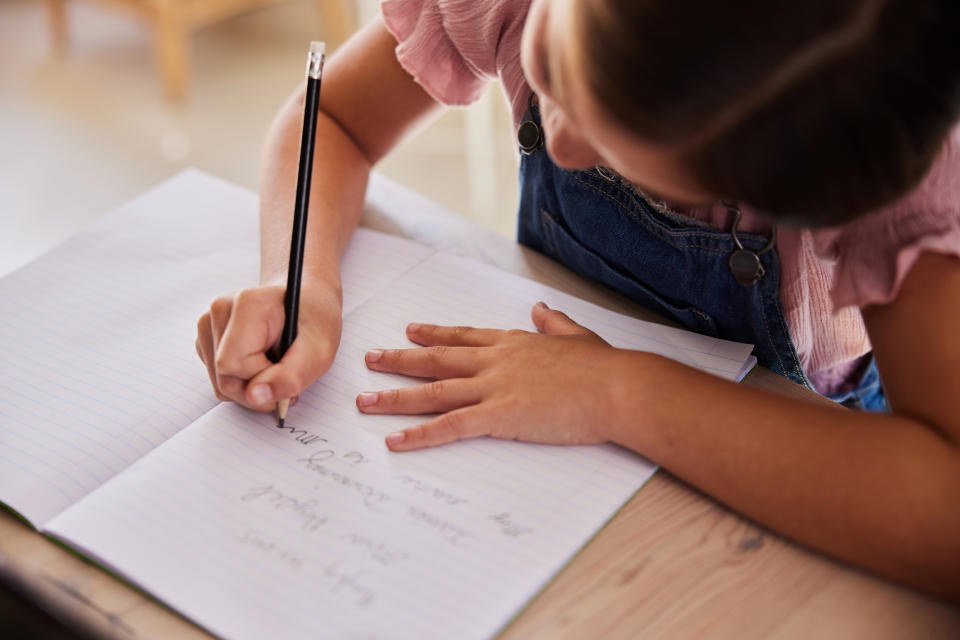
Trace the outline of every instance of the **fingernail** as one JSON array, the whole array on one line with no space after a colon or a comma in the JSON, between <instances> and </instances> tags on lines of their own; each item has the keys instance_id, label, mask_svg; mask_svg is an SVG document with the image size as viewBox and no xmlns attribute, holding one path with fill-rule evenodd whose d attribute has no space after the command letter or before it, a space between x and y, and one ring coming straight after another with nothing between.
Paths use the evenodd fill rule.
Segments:
<instances>
[{"instance_id":1,"label":"fingernail","mask_svg":"<svg viewBox=\"0 0 960 640\"><path fill-rule=\"evenodd\" d=\"M378 361L383 355L383 349L375 349L367 352L365 355L366 362L370 363Z\"/></svg>"},{"instance_id":2,"label":"fingernail","mask_svg":"<svg viewBox=\"0 0 960 640\"><path fill-rule=\"evenodd\" d=\"M251 388L249 394L251 399L254 404L260 405L269 403L273 401L273 395L269 386L265 384L260 384Z\"/></svg>"},{"instance_id":3,"label":"fingernail","mask_svg":"<svg viewBox=\"0 0 960 640\"><path fill-rule=\"evenodd\" d=\"M420 330L421 326L419 323L410 323L407 328L409 332L416 332Z\"/></svg>"},{"instance_id":4,"label":"fingernail","mask_svg":"<svg viewBox=\"0 0 960 640\"><path fill-rule=\"evenodd\" d=\"M357 402L359 406L368 406L376 403L378 399L379 393L377 392L361 392L357 397Z\"/></svg>"},{"instance_id":5,"label":"fingernail","mask_svg":"<svg viewBox=\"0 0 960 640\"><path fill-rule=\"evenodd\" d=\"M388 445L393 446L400 444L406 439L406 433L403 431L397 431L391 433L386 436L386 441Z\"/></svg>"},{"instance_id":6,"label":"fingernail","mask_svg":"<svg viewBox=\"0 0 960 640\"><path fill-rule=\"evenodd\" d=\"M535 307L542 310L548 309L548 307L544 302L540 301L536 303Z\"/></svg>"}]
</instances>

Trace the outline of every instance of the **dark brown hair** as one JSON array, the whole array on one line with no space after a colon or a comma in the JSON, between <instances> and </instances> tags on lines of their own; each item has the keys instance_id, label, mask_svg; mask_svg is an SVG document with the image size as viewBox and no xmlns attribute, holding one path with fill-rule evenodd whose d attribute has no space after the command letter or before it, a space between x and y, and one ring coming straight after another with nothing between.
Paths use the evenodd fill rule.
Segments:
<instances>
[{"instance_id":1,"label":"dark brown hair","mask_svg":"<svg viewBox=\"0 0 960 640\"><path fill-rule=\"evenodd\" d=\"M914 188L929 169L960 112L960 0L770 0L765 2L666 0L580 0L577 19L586 77L598 100L614 119L647 140L680 148L685 163L702 186L720 197L747 202L779 221L805 225L839 224L892 200Z\"/></svg>"}]
</instances>

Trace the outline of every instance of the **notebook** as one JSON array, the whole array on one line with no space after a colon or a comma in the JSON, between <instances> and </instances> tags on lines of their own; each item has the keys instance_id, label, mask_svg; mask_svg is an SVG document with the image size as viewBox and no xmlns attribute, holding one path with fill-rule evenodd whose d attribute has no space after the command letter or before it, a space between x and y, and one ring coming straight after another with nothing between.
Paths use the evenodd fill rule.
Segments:
<instances>
[{"instance_id":1,"label":"notebook","mask_svg":"<svg viewBox=\"0 0 960 640\"><path fill-rule=\"evenodd\" d=\"M412 321L534 330L528 312L537 299L562 310L618 347L654 351L729 379L739 380L752 365L750 345L727 342L627 317L484 264L382 233L358 230L343 259L344 322L341 346L331 370L301 395L281 430L273 417L216 401L194 347L196 320L214 297L257 281L257 198L253 193L193 170L185 171L110 214L39 259L0 280L0 351L0 500L39 530L103 565L210 632L226 638L486 638L502 629L655 472L653 463L614 445L559 447L480 438L418 452L390 453L382 443L386 433L423 421L423 417L362 415L353 404L357 392L415 384L414 380L367 370L362 354L372 347L407 347L404 326Z\"/></svg>"}]
</instances>

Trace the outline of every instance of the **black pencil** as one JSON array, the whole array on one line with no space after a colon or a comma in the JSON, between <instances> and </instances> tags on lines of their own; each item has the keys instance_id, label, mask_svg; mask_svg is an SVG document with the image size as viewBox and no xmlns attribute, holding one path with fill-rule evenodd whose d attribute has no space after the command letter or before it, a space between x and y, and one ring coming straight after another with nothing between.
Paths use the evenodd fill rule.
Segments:
<instances>
[{"instance_id":1,"label":"black pencil","mask_svg":"<svg viewBox=\"0 0 960 640\"><path fill-rule=\"evenodd\" d=\"M279 345L278 358L282 358L297 336L299 302L302 276L315 137L319 105L319 97L325 53L325 42L312 41L310 45L307 59L305 99L298 176L286 291L284 300L285 320ZM289 398L279 400L277 409L279 426L283 427L289 405Z\"/></svg>"}]
</instances>

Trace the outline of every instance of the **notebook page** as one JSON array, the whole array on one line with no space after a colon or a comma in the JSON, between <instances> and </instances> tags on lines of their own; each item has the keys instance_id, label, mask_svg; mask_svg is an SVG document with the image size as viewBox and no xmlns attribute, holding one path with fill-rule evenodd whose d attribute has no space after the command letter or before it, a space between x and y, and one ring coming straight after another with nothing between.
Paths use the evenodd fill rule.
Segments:
<instances>
[{"instance_id":1,"label":"notebook page","mask_svg":"<svg viewBox=\"0 0 960 640\"><path fill-rule=\"evenodd\" d=\"M417 321L439 324L536 330L530 318L531 307L539 300L568 314L571 318L595 332L616 347L653 352L732 380L737 378L752 349L752 345L718 339L663 325L643 321L607 310L537 282L507 273L494 267L442 252L438 252L409 271L380 296L359 308L353 315L353 326L373 323L392 329L386 334L394 343L379 345L387 347L406 342L404 330L407 323ZM374 333L360 338L375 338ZM370 318L361 323L359 318Z\"/></svg>"},{"instance_id":2,"label":"notebook page","mask_svg":"<svg viewBox=\"0 0 960 640\"><path fill-rule=\"evenodd\" d=\"M346 319L342 345L333 368L290 409L287 428L278 429L272 418L225 405L213 410L124 473L48 524L48 531L85 550L214 633L231 638L344 638L483 638L502 628L654 472L654 465L615 446L561 447L478 439L423 451L393 455L384 448L380 435L421 420L410 416L371 416L358 413L352 401L359 390L411 384L403 378L367 371L361 354L373 345L404 345L403 326L411 319L530 328L529 308L537 298L558 306L621 346L651 345L735 374L744 362L722 363L750 350L647 324L581 302L550 289L459 258L438 253L401 276L388 291L362 305Z\"/></svg>"},{"instance_id":3,"label":"notebook page","mask_svg":"<svg viewBox=\"0 0 960 640\"><path fill-rule=\"evenodd\" d=\"M302 395L314 408L289 416L290 429L277 430L274 419L229 405L221 405L47 524L47 532L74 544L200 625L225 638L481 638L491 636L511 618L653 472L653 466L621 449L564 451L545 469L534 459L527 470L512 470L495 458L477 454L472 443L457 443L426 459L388 453L381 440L353 423L362 417L330 402L336 397L321 386ZM435 467L465 464L473 480L469 485L449 482L433 472Z\"/></svg>"},{"instance_id":4,"label":"notebook page","mask_svg":"<svg viewBox=\"0 0 960 640\"><path fill-rule=\"evenodd\" d=\"M335 364L321 382L321 405L312 396L303 398L290 412L325 410L331 416L333 406L344 407L336 415L381 438L387 433L423 422L422 416L361 416L355 413L354 398L359 391L395 388L417 383L411 378L368 370L363 363L365 352L372 348L414 346L405 336L405 327L410 321L536 331L529 314L538 299L562 311L618 348L651 351L730 380L739 380L747 373L752 345L721 340L629 317L584 301L547 286L474 261L439 252L413 268L380 295L358 308L346 322ZM605 469L609 458L623 453L613 445L585 447L555 447L483 438L446 447L404 453L396 464L417 464L456 486L474 486L481 482L486 490L493 486L509 494L518 486L537 487L544 492L564 485L556 470L574 468ZM640 486L629 472L626 486L605 485L603 478L576 478L569 487L579 492L598 482L590 498L601 501L614 495L607 507L615 509Z\"/></svg>"},{"instance_id":5,"label":"notebook page","mask_svg":"<svg viewBox=\"0 0 960 640\"><path fill-rule=\"evenodd\" d=\"M46 255L0 281L0 349L4 354L0 369L0 498L38 526L216 405L204 367L195 353L196 320L215 297L258 281L258 231L256 194L194 171L187 171L122 207ZM347 310L356 306L433 250L408 241L368 231L357 234L343 261L344 301Z\"/></svg>"}]
</instances>

